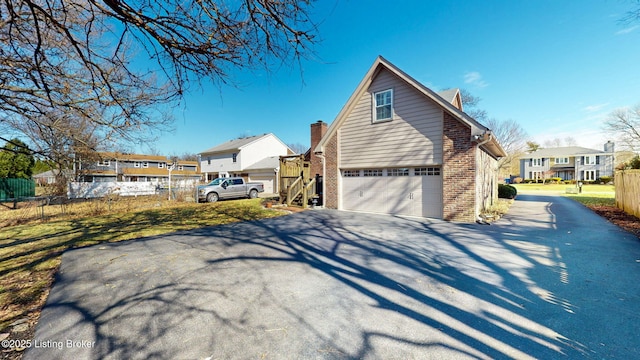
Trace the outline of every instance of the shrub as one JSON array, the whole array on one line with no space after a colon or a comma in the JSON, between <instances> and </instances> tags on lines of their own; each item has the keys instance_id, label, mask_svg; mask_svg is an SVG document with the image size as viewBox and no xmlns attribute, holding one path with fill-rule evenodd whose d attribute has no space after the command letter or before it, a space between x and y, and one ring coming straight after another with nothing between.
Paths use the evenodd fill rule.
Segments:
<instances>
[{"instance_id":1,"label":"shrub","mask_svg":"<svg viewBox=\"0 0 640 360\"><path fill-rule=\"evenodd\" d=\"M514 178L513 182L516 184L519 184L523 182L523 178L519 177L515 177L517 178Z\"/></svg>"},{"instance_id":2,"label":"shrub","mask_svg":"<svg viewBox=\"0 0 640 360\"><path fill-rule=\"evenodd\" d=\"M600 178L595 181L598 183L607 184L611 182L612 181L612 177L610 176L601 176Z\"/></svg>"},{"instance_id":3,"label":"shrub","mask_svg":"<svg viewBox=\"0 0 640 360\"><path fill-rule=\"evenodd\" d=\"M516 197L517 193L517 189L514 187L510 185L502 184L498 184L498 197L501 198L509 199L513 199Z\"/></svg>"}]
</instances>

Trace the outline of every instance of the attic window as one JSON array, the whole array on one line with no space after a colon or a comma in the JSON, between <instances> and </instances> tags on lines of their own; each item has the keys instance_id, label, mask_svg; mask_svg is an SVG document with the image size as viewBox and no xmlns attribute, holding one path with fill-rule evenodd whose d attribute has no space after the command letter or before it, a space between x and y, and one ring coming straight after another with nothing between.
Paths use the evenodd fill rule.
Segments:
<instances>
[{"instance_id":1,"label":"attic window","mask_svg":"<svg viewBox=\"0 0 640 360\"><path fill-rule=\"evenodd\" d=\"M384 91L374 93L374 105L375 109L374 122L383 121L392 119L392 112L393 92L392 88Z\"/></svg>"}]
</instances>

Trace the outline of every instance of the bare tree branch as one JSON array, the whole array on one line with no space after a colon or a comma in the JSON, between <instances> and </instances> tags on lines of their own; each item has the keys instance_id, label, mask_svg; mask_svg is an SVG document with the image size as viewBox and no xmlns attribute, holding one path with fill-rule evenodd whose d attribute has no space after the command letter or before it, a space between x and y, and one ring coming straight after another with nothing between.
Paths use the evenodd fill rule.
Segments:
<instances>
[{"instance_id":1,"label":"bare tree branch","mask_svg":"<svg viewBox=\"0 0 640 360\"><path fill-rule=\"evenodd\" d=\"M77 151L81 145L87 151L118 141L144 142L171 128L170 107L180 100L190 83L210 80L217 84L232 82L228 75L233 68L270 68L297 60L310 54L316 29L307 12L311 5L310 0L246 0L240 1L182 0L0 0L0 126L19 132L31 140L42 153L54 155L64 149Z\"/></svg>"},{"instance_id":2,"label":"bare tree branch","mask_svg":"<svg viewBox=\"0 0 640 360\"><path fill-rule=\"evenodd\" d=\"M640 150L640 104L639 104L632 108L623 108L617 109L610 113L604 124L604 130L614 136L616 136L618 141L632 151L636 151Z\"/></svg>"}]
</instances>

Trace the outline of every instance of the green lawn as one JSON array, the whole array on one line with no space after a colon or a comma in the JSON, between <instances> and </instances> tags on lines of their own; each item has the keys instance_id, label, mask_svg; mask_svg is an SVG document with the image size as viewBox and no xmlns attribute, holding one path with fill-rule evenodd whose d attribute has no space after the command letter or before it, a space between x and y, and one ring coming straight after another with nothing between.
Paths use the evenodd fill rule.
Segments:
<instances>
[{"instance_id":1,"label":"green lawn","mask_svg":"<svg viewBox=\"0 0 640 360\"><path fill-rule=\"evenodd\" d=\"M552 191L565 192L567 188L575 188L575 185L567 184L538 184L532 183L530 184L514 184L513 186L517 188L519 192L522 191ZM586 184L582 186L582 193L589 193L608 194L615 195L615 185L602 185Z\"/></svg>"},{"instance_id":2,"label":"green lawn","mask_svg":"<svg viewBox=\"0 0 640 360\"><path fill-rule=\"evenodd\" d=\"M59 266L62 253L68 249L92 245L104 242L115 242L169 233L175 231L279 216L285 213L280 211L263 209L260 199L247 200L225 201L212 204L180 204L139 211L128 210L91 216L12 226L0 228L0 330L12 322L23 317L36 318L46 299L55 274Z\"/></svg>"},{"instance_id":3,"label":"green lawn","mask_svg":"<svg viewBox=\"0 0 640 360\"><path fill-rule=\"evenodd\" d=\"M599 185L587 184L582 186L582 193L578 194L566 193L567 188L575 188L575 185L561 184L535 184L514 184L519 193L522 192L548 191L557 192L563 195L571 198L587 206L615 206L615 185Z\"/></svg>"}]
</instances>

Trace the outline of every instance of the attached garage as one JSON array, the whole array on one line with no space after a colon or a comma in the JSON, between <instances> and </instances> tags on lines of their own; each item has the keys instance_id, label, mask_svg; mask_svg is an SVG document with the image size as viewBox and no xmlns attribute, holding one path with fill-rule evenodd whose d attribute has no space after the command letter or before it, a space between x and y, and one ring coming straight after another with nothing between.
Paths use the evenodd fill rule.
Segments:
<instances>
[{"instance_id":1,"label":"attached garage","mask_svg":"<svg viewBox=\"0 0 640 360\"><path fill-rule=\"evenodd\" d=\"M251 182L261 182L264 186L264 192L272 194L278 192L277 185L279 162L279 156L270 156L246 168L248 175L248 180Z\"/></svg>"},{"instance_id":2,"label":"attached garage","mask_svg":"<svg viewBox=\"0 0 640 360\"><path fill-rule=\"evenodd\" d=\"M313 146L313 154L321 158L324 166L324 206L344 210L436 218L452 221L471 222L476 220L481 210L497 199L497 159L506 155L491 131L463 112L460 92L456 89L436 93L418 82L383 58L378 57L318 144Z\"/></svg>"},{"instance_id":3,"label":"attached garage","mask_svg":"<svg viewBox=\"0 0 640 360\"><path fill-rule=\"evenodd\" d=\"M267 193L275 193L274 188L274 183L276 182L275 177L275 175L265 176L266 175L258 176L252 176L254 175L250 176L250 181L253 182L258 182L263 183L264 187L264 192Z\"/></svg>"},{"instance_id":4,"label":"attached garage","mask_svg":"<svg viewBox=\"0 0 640 360\"><path fill-rule=\"evenodd\" d=\"M347 210L397 215L442 218L442 179L440 167L413 167L410 168L355 169L341 170L342 182L341 192L342 196L342 209Z\"/></svg>"}]
</instances>

